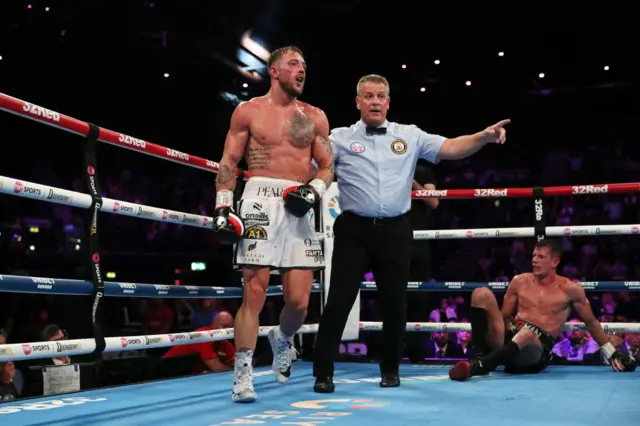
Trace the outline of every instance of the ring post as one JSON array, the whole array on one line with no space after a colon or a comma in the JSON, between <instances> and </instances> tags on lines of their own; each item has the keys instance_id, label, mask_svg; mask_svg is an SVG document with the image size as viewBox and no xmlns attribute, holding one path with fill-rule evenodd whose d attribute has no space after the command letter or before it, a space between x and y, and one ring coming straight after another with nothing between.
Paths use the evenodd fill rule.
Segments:
<instances>
[{"instance_id":1,"label":"ring post","mask_svg":"<svg viewBox=\"0 0 640 426\"><path fill-rule=\"evenodd\" d=\"M84 150L84 173L86 185L92 198L91 207L87 210L86 223L88 242L89 265L92 277L93 290L91 295L92 305L91 311L93 336L96 343L94 354L97 365L97 372L99 372L102 359L101 355L106 346L103 330L103 313L104 283L101 270L99 238L98 214L103 204L100 190L97 166L97 145L100 129L96 125L89 123L89 132L85 139Z\"/></svg>"}]
</instances>

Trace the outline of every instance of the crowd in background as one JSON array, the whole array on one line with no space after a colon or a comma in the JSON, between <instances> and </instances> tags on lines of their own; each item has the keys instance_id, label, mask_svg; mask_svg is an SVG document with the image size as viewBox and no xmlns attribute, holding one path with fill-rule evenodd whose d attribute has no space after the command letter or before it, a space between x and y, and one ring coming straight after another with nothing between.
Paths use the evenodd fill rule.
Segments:
<instances>
[{"instance_id":1,"label":"crowd in background","mask_svg":"<svg viewBox=\"0 0 640 426\"><path fill-rule=\"evenodd\" d=\"M204 260L211 266L205 271L182 276L180 284L187 285L239 286L239 275L231 270L231 252L216 243L214 235L200 229L103 213L100 217L101 244L108 270L117 271L117 281L171 284L176 280L175 270L195 260ZM89 279L84 243L87 214L81 209L0 195L0 210L4 212L0 230L0 274ZM438 188L493 188L637 181L640 159L635 152L618 147L605 152L587 146L573 150L557 149L548 153L541 165L541 173L518 168L479 168L477 163L461 161L443 167L433 166ZM430 241L431 273L424 281L508 281L515 274L530 271L532 240L502 239L442 240ZM217 312L224 310L236 315L239 299L174 300L120 298L106 300L106 336L124 336L189 331L210 325ZM65 330L62 338L90 338L89 310L88 297L0 294L0 344L40 341L54 330ZM102 173L102 195L109 198L210 216L215 193L213 179L203 180L201 172L185 169L184 173L149 176L129 170L107 170ZM640 242L636 236L563 237L563 259L559 272L572 279L584 281L627 281L640 276ZM430 229L517 227L532 227L534 212L531 198L491 200L442 200L428 217ZM545 200L547 225L639 224L638 194L596 195L549 198ZM468 322L469 293L442 293L420 292L409 303L409 321L434 322ZM471 336L467 332L408 333L405 356L413 362L421 362L426 358L459 358L465 356ZM589 292L594 312L602 322L640 322L640 298L633 292ZM587 361L600 362L597 345L583 332L572 332L562 336L554 352L558 359ZM344 355L369 360L376 358L378 343L376 333L363 333L359 344L342 345ZM50 173L39 182L86 193L81 179L70 180ZM375 293L367 292L363 294L362 321L380 321ZM263 325L276 325L282 299L270 297L260 319ZM319 295L313 297L307 323L317 323L319 316ZM257 362L269 363L270 348L260 339ZM624 337L632 353L640 348L639 334L629 333ZM2 364L0 382L15 374L13 363ZM139 351L110 355L115 357L150 356Z\"/></svg>"}]
</instances>

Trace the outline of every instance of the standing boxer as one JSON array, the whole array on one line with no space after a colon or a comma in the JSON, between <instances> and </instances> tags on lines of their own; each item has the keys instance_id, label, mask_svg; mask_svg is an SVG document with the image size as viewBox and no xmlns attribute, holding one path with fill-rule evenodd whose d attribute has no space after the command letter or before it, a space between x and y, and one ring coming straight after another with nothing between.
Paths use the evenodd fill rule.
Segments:
<instances>
[{"instance_id":1,"label":"standing boxer","mask_svg":"<svg viewBox=\"0 0 640 426\"><path fill-rule=\"evenodd\" d=\"M264 305L271 269L281 269L285 305L280 315L280 326L269 332L269 340L274 354L273 367L276 379L280 382L288 382L291 366L290 350L294 336L305 320L314 271L324 266L323 254L309 213L318 203L334 176L332 147L328 138L330 125L323 111L296 99L302 94L306 73L306 65L301 51L295 47L284 47L273 52L268 63L271 87L266 95L241 104L233 112L216 183L216 209L214 228L220 240L229 243L237 243L235 263L243 266L244 290L242 305L236 316L235 331L236 354L234 383L232 397L234 402L254 402L257 397L253 387L252 358L257 340L260 313ZM245 155L250 176L238 206L238 217L233 208L233 191L235 187L237 164ZM313 158L319 169L314 179L309 182Z\"/></svg>"},{"instance_id":2,"label":"standing boxer","mask_svg":"<svg viewBox=\"0 0 640 426\"><path fill-rule=\"evenodd\" d=\"M475 134L450 139L424 132L414 125L405 125L387 121L386 116L390 104L389 85L385 77L369 74L358 81L356 103L362 119L348 128L337 128L331 133L342 214L334 222L334 252L332 258L331 287L319 327L314 357L315 392L330 393L334 391L333 374L333 361L337 355L342 334L368 265L372 265L378 290L383 323L383 350L381 366L382 388L399 386L399 366L406 323L406 290L409 279L413 233L406 214L411 204L411 192L417 159L422 158L434 163L444 160L463 159L478 151L488 143L504 144L506 136L505 126L510 120L504 120Z\"/></svg>"}]
</instances>

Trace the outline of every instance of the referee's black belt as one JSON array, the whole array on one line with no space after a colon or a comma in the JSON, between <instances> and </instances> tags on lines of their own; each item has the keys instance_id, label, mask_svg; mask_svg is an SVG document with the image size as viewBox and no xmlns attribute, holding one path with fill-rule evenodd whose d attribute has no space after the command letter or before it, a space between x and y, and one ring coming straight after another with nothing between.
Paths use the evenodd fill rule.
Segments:
<instances>
[{"instance_id":1,"label":"referee's black belt","mask_svg":"<svg viewBox=\"0 0 640 426\"><path fill-rule=\"evenodd\" d=\"M348 211L344 211L342 214L346 217L363 223L374 224L372 225L381 226L388 225L394 223L399 222L405 219L406 213L393 217L370 217L362 216L352 212Z\"/></svg>"}]
</instances>

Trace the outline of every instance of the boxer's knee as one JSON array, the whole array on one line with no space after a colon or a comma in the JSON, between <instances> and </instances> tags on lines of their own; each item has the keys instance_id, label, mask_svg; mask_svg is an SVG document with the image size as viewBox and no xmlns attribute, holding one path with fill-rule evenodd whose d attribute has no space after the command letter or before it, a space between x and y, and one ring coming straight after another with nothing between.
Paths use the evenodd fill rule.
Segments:
<instances>
[{"instance_id":1,"label":"boxer's knee","mask_svg":"<svg viewBox=\"0 0 640 426\"><path fill-rule=\"evenodd\" d=\"M473 290L471 298L471 305L475 307L482 307L486 309L489 305L498 304L494 294L489 288L485 287L480 287Z\"/></svg>"},{"instance_id":2,"label":"boxer's knee","mask_svg":"<svg viewBox=\"0 0 640 426\"><path fill-rule=\"evenodd\" d=\"M512 339L512 341L522 348L534 344L538 344L541 348L541 343L535 333L531 330L527 328L521 328L518 332Z\"/></svg>"},{"instance_id":3,"label":"boxer's knee","mask_svg":"<svg viewBox=\"0 0 640 426\"><path fill-rule=\"evenodd\" d=\"M246 308L250 310L252 314L259 315L263 307L266 300L266 292L270 277L268 268L262 268L258 269L252 268L245 268L243 272L244 282L244 295L242 305Z\"/></svg>"},{"instance_id":4,"label":"boxer's knee","mask_svg":"<svg viewBox=\"0 0 640 426\"><path fill-rule=\"evenodd\" d=\"M313 271L309 270L289 270L283 273L283 293L285 304L288 310L292 310L300 312L306 312L308 305L311 288L313 281Z\"/></svg>"}]
</instances>

